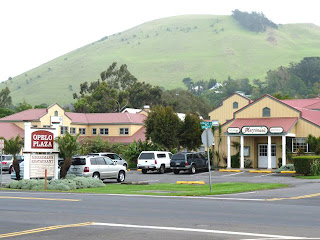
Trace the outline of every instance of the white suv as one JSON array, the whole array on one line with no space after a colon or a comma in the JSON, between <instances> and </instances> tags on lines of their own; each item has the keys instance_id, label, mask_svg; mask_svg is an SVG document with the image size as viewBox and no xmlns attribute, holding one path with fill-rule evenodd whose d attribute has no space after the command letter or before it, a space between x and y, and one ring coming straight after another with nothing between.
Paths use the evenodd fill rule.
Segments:
<instances>
[{"instance_id":1,"label":"white suv","mask_svg":"<svg viewBox=\"0 0 320 240\"><path fill-rule=\"evenodd\" d=\"M126 175L126 167L118 165L111 160L111 159L107 157L97 156L77 156L72 158L72 163L69 169L68 173L74 174L78 176L91 177L101 179L101 180L106 179L117 179L118 182L124 182Z\"/></svg>"},{"instance_id":2,"label":"white suv","mask_svg":"<svg viewBox=\"0 0 320 240\"><path fill-rule=\"evenodd\" d=\"M162 174L164 173L166 169L170 169L170 161L172 156L172 152L158 151L142 151L139 156L138 159L137 169L141 169L143 174L146 174L148 170L157 171Z\"/></svg>"}]
</instances>

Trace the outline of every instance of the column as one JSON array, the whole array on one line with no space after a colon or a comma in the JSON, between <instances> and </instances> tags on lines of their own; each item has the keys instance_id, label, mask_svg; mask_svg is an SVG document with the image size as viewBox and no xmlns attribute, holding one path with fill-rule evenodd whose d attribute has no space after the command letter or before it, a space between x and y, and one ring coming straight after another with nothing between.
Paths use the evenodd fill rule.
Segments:
<instances>
[{"instance_id":1,"label":"column","mask_svg":"<svg viewBox=\"0 0 320 240\"><path fill-rule=\"evenodd\" d=\"M244 169L244 137L242 134L240 137L240 169Z\"/></svg>"},{"instance_id":2,"label":"column","mask_svg":"<svg viewBox=\"0 0 320 240\"><path fill-rule=\"evenodd\" d=\"M282 166L286 165L286 137L284 134L282 137Z\"/></svg>"},{"instance_id":3,"label":"column","mask_svg":"<svg viewBox=\"0 0 320 240\"><path fill-rule=\"evenodd\" d=\"M268 169L271 169L272 168L271 161L271 135L269 135L268 138L267 154L268 164Z\"/></svg>"},{"instance_id":4,"label":"column","mask_svg":"<svg viewBox=\"0 0 320 240\"><path fill-rule=\"evenodd\" d=\"M231 168L231 137L229 136L227 136L227 168Z\"/></svg>"}]
</instances>

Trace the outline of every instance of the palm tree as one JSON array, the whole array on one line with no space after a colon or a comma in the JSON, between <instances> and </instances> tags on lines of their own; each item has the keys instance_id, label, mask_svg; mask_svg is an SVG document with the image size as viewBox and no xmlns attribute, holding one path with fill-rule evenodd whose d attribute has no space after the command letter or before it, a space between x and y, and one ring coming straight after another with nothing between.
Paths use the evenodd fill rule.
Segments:
<instances>
[{"instance_id":1,"label":"palm tree","mask_svg":"<svg viewBox=\"0 0 320 240\"><path fill-rule=\"evenodd\" d=\"M20 168L19 163L16 156L21 150L23 146L23 140L19 138L21 137L19 135L14 138L7 140L3 138L4 140L4 147L3 149L6 154L10 154L13 155L13 167L15 171L17 180L20 180Z\"/></svg>"},{"instance_id":2,"label":"palm tree","mask_svg":"<svg viewBox=\"0 0 320 240\"><path fill-rule=\"evenodd\" d=\"M54 141L59 144L58 145L60 153L64 160L64 162L60 170L60 176L61 178L65 178L70 167L72 160L72 156L76 154L79 150L80 149L80 145L78 141L79 134L75 136L72 136L68 131L64 136L60 136Z\"/></svg>"}]
</instances>

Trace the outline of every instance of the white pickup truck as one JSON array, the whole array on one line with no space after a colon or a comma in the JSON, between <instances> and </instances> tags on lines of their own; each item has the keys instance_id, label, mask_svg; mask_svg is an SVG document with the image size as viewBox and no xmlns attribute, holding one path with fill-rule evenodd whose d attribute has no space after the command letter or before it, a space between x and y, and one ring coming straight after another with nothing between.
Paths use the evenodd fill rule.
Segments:
<instances>
[{"instance_id":1,"label":"white pickup truck","mask_svg":"<svg viewBox=\"0 0 320 240\"><path fill-rule=\"evenodd\" d=\"M166 169L170 169L170 163L172 155L172 153L171 152L159 151L142 151L139 156L137 161L138 163L136 168L141 169L143 174L146 174L148 170L155 171L156 169L159 173L163 174L164 173Z\"/></svg>"}]
</instances>

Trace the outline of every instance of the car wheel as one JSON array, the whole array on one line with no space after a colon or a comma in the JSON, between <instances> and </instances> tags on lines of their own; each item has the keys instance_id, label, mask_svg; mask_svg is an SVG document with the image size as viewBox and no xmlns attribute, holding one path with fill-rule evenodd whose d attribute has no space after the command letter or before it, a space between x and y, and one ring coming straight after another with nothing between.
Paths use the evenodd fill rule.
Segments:
<instances>
[{"instance_id":1,"label":"car wheel","mask_svg":"<svg viewBox=\"0 0 320 240\"><path fill-rule=\"evenodd\" d=\"M91 177L98 179L100 179L100 174L96 172L92 174L94 175Z\"/></svg>"},{"instance_id":2,"label":"car wheel","mask_svg":"<svg viewBox=\"0 0 320 240\"><path fill-rule=\"evenodd\" d=\"M142 169L142 173L145 174L147 173L147 169Z\"/></svg>"},{"instance_id":3,"label":"car wheel","mask_svg":"<svg viewBox=\"0 0 320 240\"><path fill-rule=\"evenodd\" d=\"M191 167L189 171L191 174L195 174L196 173L196 169L195 165L191 165Z\"/></svg>"},{"instance_id":4,"label":"car wheel","mask_svg":"<svg viewBox=\"0 0 320 240\"><path fill-rule=\"evenodd\" d=\"M174 174L179 174L180 170L174 170Z\"/></svg>"},{"instance_id":5,"label":"car wheel","mask_svg":"<svg viewBox=\"0 0 320 240\"><path fill-rule=\"evenodd\" d=\"M161 165L159 170L157 171L161 174L163 174L165 171L165 166L163 165Z\"/></svg>"},{"instance_id":6,"label":"car wheel","mask_svg":"<svg viewBox=\"0 0 320 240\"><path fill-rule=\"evenodd\" d=\"M125 162L123 165L127 171L127 164Z\"/></svg>"},{"instance_id":7,"label":"car wheel","mask_svg":"<svg viewBox=\"0 0 320 240\"><path fill-rule=\"evenodd\" d=\"M125 178L125 172L124 171L120 171L118 175L117 182L124 182Z\"/></svg>"}]
</instances>

